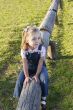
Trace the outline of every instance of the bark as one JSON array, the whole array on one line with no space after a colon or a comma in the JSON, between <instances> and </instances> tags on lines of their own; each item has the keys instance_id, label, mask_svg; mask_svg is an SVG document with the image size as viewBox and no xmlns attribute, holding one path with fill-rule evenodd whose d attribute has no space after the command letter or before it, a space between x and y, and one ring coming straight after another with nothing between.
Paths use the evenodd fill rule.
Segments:
<instances>
[{"instance_id":1,"label":"bark","mask_svg":"<svg viewBox=\"0 0 73 110\"><path fill-rule=\"evenodd\" d=\"M21 93L17 107L17 109L15 110L40 110L40 106L41 94L41 88L39 82L36 82L34 79L30 81L28 85L27 83L27 86L24 85Z\"/></svg>"},{"instance_id":2,"label":"bark","mask_svg":"<svg viewBox=\"0 0 73 110\"><path fill-rule=\"evenodd\" d=\"M50 41L49 44L47 52L48 57L53 60L57 59L57 56L56 45L55 41Z\"/></svg>"}]
</instances>

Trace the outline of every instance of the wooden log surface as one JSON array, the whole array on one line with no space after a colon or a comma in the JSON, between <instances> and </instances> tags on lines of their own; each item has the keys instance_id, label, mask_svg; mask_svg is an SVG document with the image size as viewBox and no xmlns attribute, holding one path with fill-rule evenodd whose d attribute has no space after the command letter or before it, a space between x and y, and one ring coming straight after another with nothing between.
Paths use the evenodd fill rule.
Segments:
<instances>
[{"instance_id":1,"label":"wooden log surface","mask_svg":"<svg viewBox=\"0 0 73 110\"><path fill-rule=\"evenodd\" d=\"M49 44L47 52L47 56L52 60L53 60L57 59L57 55L56 46L57 45L55 41L50 41Z\"/></svg>"},{"instance_id":2,"label":"wooden log surface","mask_svg":"<svg viewBox=\"0 0 73 110\"><path fill-rule=\"evenodd\" d=\"M20 96L16 110L40 110L40 106L41 94L41 88L39 82L36 82L34 79L30 81L28 85L27 83L27 86L24 85Z\"/></svg>"}]
</instances>

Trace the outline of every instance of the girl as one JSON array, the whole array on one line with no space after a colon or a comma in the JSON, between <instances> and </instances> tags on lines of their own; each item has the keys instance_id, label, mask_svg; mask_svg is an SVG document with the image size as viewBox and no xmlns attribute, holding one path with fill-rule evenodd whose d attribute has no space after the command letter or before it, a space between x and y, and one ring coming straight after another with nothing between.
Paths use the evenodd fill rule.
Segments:
<instances>
[{"instance_id":1,"label":"girl","mask_svg":"<svg viewBox=\"0 0 73 110\"><path fill-rule=\"evenodd\" d=\"M34 77L35 81L37 82L39 78L42 92L42 100L41 102L42 106L42 110L46 110L46 98L48 94L48 73L46 68L45 61L46 52L45 47L40 43L42 43L41 34L40 30L37 27L31 26L27 27L23 32L22 36L21 51L21 55L23 62L23 71L21 71L17 80L14 92L14 97L18 97L20 96L23 84L25 83L27 87L27 83L29 82L30 77Z\"/></svg>"}]
</instances>

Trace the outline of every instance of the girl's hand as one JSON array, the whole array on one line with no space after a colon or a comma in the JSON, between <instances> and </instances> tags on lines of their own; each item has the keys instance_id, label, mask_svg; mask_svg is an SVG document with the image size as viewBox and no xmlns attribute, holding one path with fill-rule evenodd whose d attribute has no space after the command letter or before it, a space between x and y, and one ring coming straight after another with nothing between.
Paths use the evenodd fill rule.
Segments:
<instances>
[{"instance_id":1,"label":"girl's hand","mask_svg":"<svg viewBox=\"0 0 73 110\"><path fill-rule=\"evenodd\" d=\"M37 75L33 76L33 77L37 83L39 80Z\"/></svg>"},{"instance_id":2,"label":"girl's hand","mask_svg":"<svg viewBox=\"0 0 73 110\"><path fill-rule=\"evenodd\" d=\"M26 85L29 83L30 77L26 77L24 83Z\"/></svg>"}]
</instances>

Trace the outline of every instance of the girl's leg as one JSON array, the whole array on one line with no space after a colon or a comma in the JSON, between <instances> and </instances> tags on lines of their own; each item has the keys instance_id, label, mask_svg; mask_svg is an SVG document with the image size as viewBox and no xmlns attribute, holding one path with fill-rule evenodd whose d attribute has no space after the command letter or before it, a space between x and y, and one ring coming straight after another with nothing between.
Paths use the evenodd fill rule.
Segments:
<instances>
[{"instance_id":1,"label":"girl's leg","mask_svg":"<svg viewBox=\"0 0 73 110\"><path fill-rule=\"evenodd\" d=\"M19 74L18 78L16 82L15 89L14 90L13 97L15 97L19 98L19 96L20 96L23 85L24 80L25 78L23 70L19 73Z\"/></svg>"},{"instance_id":2,"label":"girl's leg","mask_svg":"<svg viewBox=\"0 0 73 110\"><path fill-rule=\"evenodd\" d=\"M45 105L46 105L46 98L48 95L48 91L49 81L48 72L45 66L43 66L42 70L39 77L40 81L41 88L42 92L42 98L41 96L42 100L41 103Z\"/></svg>"}]
</instances>

